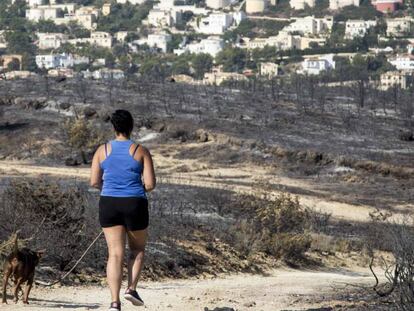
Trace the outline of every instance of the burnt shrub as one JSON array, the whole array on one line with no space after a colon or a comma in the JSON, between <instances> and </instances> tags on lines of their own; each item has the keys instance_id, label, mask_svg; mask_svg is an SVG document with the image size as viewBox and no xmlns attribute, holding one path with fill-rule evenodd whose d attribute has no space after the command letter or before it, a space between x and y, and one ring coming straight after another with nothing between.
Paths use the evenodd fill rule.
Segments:
<instances>
[{"instance_id":1,"label":"burnt shrub","mask_svg":"<svg viewBox=\"0 0 414 311\"><path fill-rule=\"evenodd\" d=\"M288 194L280 194L273 202L259 207L256 212L256 221L258 225L261 238L261 247L267 253L284 259L289 261L291 260L303 258L305 253L311 247L311 238L309 234L305 232L308 226L307 219L307 215L305 209L301 206L297 197L293 197Z\"/></svg>"},{"instance_id":2,"label":"burnt shrub","mask_svg":"<svg viewBox=\"0 0 414 311\"><path fill-rule=\"evenodd\" d=\"M414 135L411 131L407 130L400 130L398 134L399 139L402 141L406 141L410 142L414 140Z\"/></svg>"},{"instance_id":3,"label":"burnt shrub","mask_svg":"<svg viewBox=\"0 0 414 311\"><path fill-rule=\"evenodd\" d=\"M385 297L394 303L398 310L414 310L414 254L412 250L414 249L414 226L414 218L412 214L406 215L403 217L396 217L390 212L386 212L378 209L370 214L371 220L368 227L366 243L368 251L371 256L371 262L369 266L375 280L375 284L373 290L381 297ZM376 260L382 271L383 277L379 280L372 266ZM377 252L377 250L387 250L392 256L385 258L382 252Z\"/></svg>"},{"instance_id":4,"label":"burnt shrub","mask_svg":"<svg viewBox=\"0 0 414 311\"><path fill-rule=\"evenodd\" d=\"M2 194L2 200L0 206L0 239L4 240L19 229L19 238L26 242L30 248L46 249L46 261L51 265L62 271L66 268L71 261L79 256L96 232L97 226L88 214L88 197L86 189L77 185L61 185L55 181L47 181L43 179L30 180L26 179L23 180L12 180Z\"/></svg>"},{"instance_id":5,"label":"burnt shrub","mask_svg":"<svg viewBox=\"0 0 414 311\"><path fill-rule=\"evenodd\" d=\"M76 119L72 118L67 120L63 125L63 130L66 136L66 140L69 144L71 148L75 150L79 153L83 163L87 164L91 158L92 152L101 144L106 141L106 136L109 132L95 124L89 121L84 118Z\"/></svg>"},{"instance_id":6,"label":"burnt shrub","mask_svg":"<svg viewBox=\"0 0 414 311\"><path fill-rule=\"evenodd\" d=\"M300 205L297 197L293 197L288 194L281 194L273 200L249 197L250 200L248 204L244 198L243 210L248 211L250 205L250 211L251 215L245 217L240 221L235 224L233 228L235 243L239 250L246 254L251 254L259 251L284 260L287 262L293 262L305 258L305 253L309 250L312 240L311 235L307 232L309 227L308 219L306 209Z\"/></svg>"}]
</instances>

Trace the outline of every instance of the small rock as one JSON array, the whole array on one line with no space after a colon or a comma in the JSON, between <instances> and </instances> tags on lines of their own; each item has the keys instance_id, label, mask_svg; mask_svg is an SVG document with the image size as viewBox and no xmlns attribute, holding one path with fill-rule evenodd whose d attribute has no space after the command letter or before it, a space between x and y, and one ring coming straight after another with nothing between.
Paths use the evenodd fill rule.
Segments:
<instances>
[{"instance_id":1,"label":"small rock","mask_svg":"<svg viewBox=\"0 0 414 311\"><path fill-rule=\"evenodd\" d=\"M90 118L96 115L97 113L98 112L94 109L90 107L86 107L83 112L85 117L88 118Z\"/></svg>"},{"instance_id":2,"label":"small rock","mask_svg":"<svg viewBox=\"0 0 414 311\"><path fill-rule=\"evenodd\" d=\"M413 141L414 139L414 134L410 131L400 130L399 135L399 139L403 141Z\"/></svg>"},{"instance_id":3,"label":"small rock","mask_svg":"<svg viewBox=\"0 0 414 311\"><path fill-rule=\"evenodd\" d=\"M198 142L205 143L203 142L208 142L209 140L209 136L208 132L202 129L200 129L196 131L196 135Z\"/></svg>"},{"instance_id":4,"label":"small rock","mask_svg":"<svg viewBox=\"0 0 414 311\"><path fill-rule=\"evenodd\" d=\"M68 166L77 166L81 164L76 160L78 159L68 158L66 159L65 160L65 165Z\"/></svg>"},{"instance_id":5,"label":"small rock","mask_svg":"<svg viewBox=\"0 0 414 311\"><path fill-rule=\"evenodd\" d=\"M248 308L253 307L256 305L256 304L253 300L252 302L248 302L243 305L246 307L250 307Z\"/></svg>"},{"instance_id":6,"label":"small rock","mask_svg":"<svg viewBox=\"0 0 414 311\"><path fill-rule=\"evenodd\" d=\"M104 122L109 122L111 118L110 114L104 114L100 116L101 120Z\"/></svg>"},{"instance_id":7,"label":"small rock","mask_svg":"<svg viewBox=\"0 0 414 311\"><path fill-rule=\"evenodd\" d=\"M67 102L61 102L59 106L60 109L64 110L68 110L71 106L71 104Z\"/></svg>"}]
</instances>

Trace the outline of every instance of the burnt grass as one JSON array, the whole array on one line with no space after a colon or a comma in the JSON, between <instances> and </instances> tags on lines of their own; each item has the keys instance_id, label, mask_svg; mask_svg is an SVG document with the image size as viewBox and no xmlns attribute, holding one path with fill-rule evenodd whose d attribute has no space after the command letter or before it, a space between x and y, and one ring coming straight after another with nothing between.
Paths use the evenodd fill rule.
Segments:
<instances>
[{"instance_id":1,"label":"burnt grass","mask_svg":"<svg viewBox=\"0 0 414 311\"><path fill-rule=\"evenodd\" d=\"M198 187L173 185L161 182L157 187L157 192L149 195L149 208L150 216L149 237L146 253L145 266L142 273L143 280L159 280L165 278L211 277L222 273L241 272L266 274L267 269L276 265L276 260L264 254L249 254L242 252L233 239L232 229L239 219L253 217L253 210L238 209L233 205L242 199L225 190L214 190ZM39 225L38 217L34 217L30 222L30 212L24 215L14 215L10 210L9 201L4 197L5 189L11 186L13 181L23 180L36 183L36 179L23 177L2 178L1 191L1 199L0 212L8 217L0 218L0 241L6 241L14 230L20 230L20 248L24 245L34 249L48 249L39 268L37 278L46 281L54 280L72 266L100 230L98 219L98 193L88 192L86 183L75 179L47 177L48 182L70 189L74 186L82 188L87 204L79 219L81 232L77 237L78 242L60 246L54 238L59 234L65 235L64 228L56 229L49 222L43 223L40 233L32 235ZM101 238L71 275L62 283L99 283L104 278L107 252L105 240ZM59 248L74 247L70 257L57 260L50 248ZM35 189L34 196L39 197ZM30 241L23 241L30 236Z\"/></svg>"},{"instance_id":2,"label":"burnt grass","mask_svg":"<svg viewBox=\"0 0 414 311\"><path fill-rule=\"evenodd\" d=\"M322 109L318 102L310 102L305 109L293 103L288 95L275 98L264 90L184 85L173 83L153 83L141 80L104 82L70 79L60 83L39 78L32 81L1 81L0 89L0 159L22 159L48 165L63 165L68 157L77 158L79 152L69 147L62 125L67 118L76 116L85 117L108 140L111 134L108 116L114 109L129 109L136 118L135 139L143 131L154 131L160 135L148 143L150 149L157 149L178 159L198 159L212 168L223 166L232 167L255 165L266 167L270 175L280 175L314 183L313 191L273 184L266 186L273 190L280 190L299 195L312 195L334 201L375 207L393 212L396 206L412 201L414 166L412 159L413 141L401 138L401 132L412 132L412 122L398 112L385 114L370 105L359 109L353 101L344 102L335 98L335 90L330 91ZM198 277L238 271L261 273L275 264L274 259L262 254L252 257L245 254L236 246L231 234L225 234L237 220L251 216L251 211L235 211L232 204L239 199L231 191L190 186L178 186L162 182L154 195L150 197L151 227L144 278L155 279L166 277ZM318 231L332 236L353 239L363 237L367 230L365 224L334 220ZM87 263L81 265L72 281L92 281L85 276L90 269L103 276L105 252L105 245L102 239L89 256ZM183 172L194 171L191 167L181 166ZM96 195L91 201L91 206L96 206ZM236 181L228 181L229 190ZM41 241L36 241L33 246L40 246ZM89 156L95 151L90 147ZM390 111L394 106L385 107Z\"/></svg>"},{"instance_id":3,"label":"burnt grass","mask_svg":"<svg viewBox=\"0 0 414 311\"><path fill-rule=\"evenodd\" d=\"M77 152L68 146L61 124L68 115L87 116L92 124L106 137L110 137L110 124L106 122L110 112L118 108L128 108L136 117L136 128L146 128L160 133L161 137L149 143L155 147L161 144L168 146L178 159L197 159L209 163L209 167L224 165L264 165L276 174L283 174L290 177L313 181L320 190L319 195L330 197L336 200L356 204L367 204L392 210L394 205L407 203L413 196L413 171L412 150L414 142L409 139L402 139L401 133L412 132L412 121L398 112L384 114L380 108L372 109L373 103L362 109L352 102L335 99L334 94L328 94L322 110L317 101L309 103L305 110L282 96L275 99L265 91L187 85L172 83L152 83L145 81L101 82L73 79L58 83L52 79L46 80L39 78L33 81L3 81L0 85L0 105L4 115L0 120L0 159L32 159L39 163L61 165L68 156L77 157ZM200 129L204 130L215 143L186 147L187 143L196 142L198 138L196 131ZM302 189L288 189L301 194ZM390 102L387 111L395 106ZM347 171L335 171L344 167Z\"/></svg>"}]
</instances>

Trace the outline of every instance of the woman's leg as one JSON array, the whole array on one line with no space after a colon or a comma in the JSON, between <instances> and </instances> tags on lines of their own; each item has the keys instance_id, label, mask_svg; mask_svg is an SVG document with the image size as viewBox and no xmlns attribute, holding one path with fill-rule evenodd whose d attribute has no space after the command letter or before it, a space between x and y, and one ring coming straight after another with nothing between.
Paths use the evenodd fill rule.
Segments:
<instances>
[{"instance_id":1,"label":"woman's leg","mask_svg":"<svg viewBox=\"0 0 414 311\"><path fill-rule=\"evenodd\" d=\"M119 302L120 300L119 294L121 286L122 278L122 273L123 263L125 248L125 237L126 233L125 226L118 226L108 227L103 229L107 244L108 248L107 276L107 281L111 292L112 302Z\"/></svg>"},{"instance_id":2,"label":"woman's leg","mask_svg":"<svg viewBox=\"0 0 414 311\"><path fill-rule=\"evenodd\" d=\"M135 290L137 285L138 281L143 265L144 259L145 249L147 238L147 229L142 230L132 231L127 231L129 250L130 252L128 258L128 288L134 290Z\"/></svg>"}]
</instances>

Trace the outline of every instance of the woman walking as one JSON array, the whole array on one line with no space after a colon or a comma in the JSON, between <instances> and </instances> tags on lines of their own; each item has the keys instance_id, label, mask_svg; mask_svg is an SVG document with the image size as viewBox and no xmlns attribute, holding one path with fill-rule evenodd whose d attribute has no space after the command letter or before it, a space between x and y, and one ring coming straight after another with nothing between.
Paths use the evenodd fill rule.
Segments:
<instances>
[{"instance_id":1,"label":"woman walking","mask_svg":"<svg viewBox=\"0 0 414 311\"><path fill-rule=\"evenodd\" d=\"M123 297L137 306L145 304L136 291L138 281L143 264L149 218L148 211L148 202L145 193L154 189L156 182L152 159L149 151L141 145L130 140L134 122L130 113L125 110L117 110L111 115L111 120L115 133L115 139L99 147L95 153L92 163L91 178L90 182L91 186L102 190L99 202L99 220L103 230L108 247L107 280L111 294L111 303L109 311L121 311L120 294L126 239L129 245L128 268L128 285Z\"/></svg>"}]
</instances>

